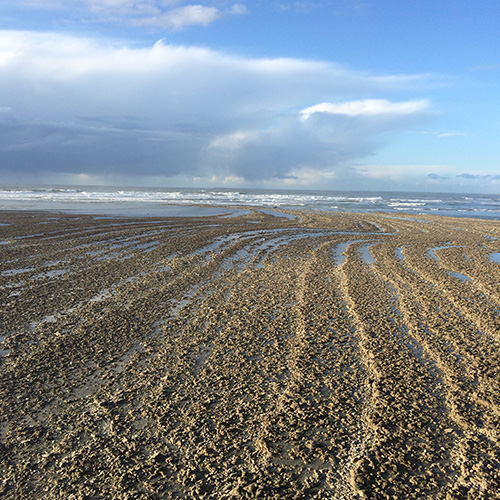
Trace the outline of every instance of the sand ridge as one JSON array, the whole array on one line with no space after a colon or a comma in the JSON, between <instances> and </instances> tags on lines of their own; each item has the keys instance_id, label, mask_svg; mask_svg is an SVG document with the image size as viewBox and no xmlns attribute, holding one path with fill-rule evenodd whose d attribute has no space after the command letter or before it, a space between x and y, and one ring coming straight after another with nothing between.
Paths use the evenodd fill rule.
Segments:
<instances>
[{"instance_id":1,"label":"sand ridge","mask_svg":"<svg viewBox=\"0 0 500 500\"><path fill-rule=\"evenodd\" d=\"M290 498L295 499L500 498L500 265L489 257L500 251L500 222L494 221L406 215L288 212L287 217L252 209L243 215L182 218L108 218L50 213L0 212L0 460L1 464L0 497L8 499Z\"/></svg>"}]
</instances>

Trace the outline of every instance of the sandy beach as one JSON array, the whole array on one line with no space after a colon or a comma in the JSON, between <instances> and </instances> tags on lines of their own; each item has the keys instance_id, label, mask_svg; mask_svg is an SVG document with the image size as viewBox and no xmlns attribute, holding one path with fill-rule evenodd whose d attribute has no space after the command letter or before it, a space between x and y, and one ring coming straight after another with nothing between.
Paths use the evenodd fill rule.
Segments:
<instances>
[{"instance_id":1,"label":"sandy beach","mask_svg":"<svg viewBox=\"0 0 500 500\"><path fill-rule=\"evenodd\" d=\"M121 218L34 212L0 212L0 497L6 499L233 499L500 499L500 221L444 217L351 213L266 212L247 208L234 216Z\"/></svg>"}]
</instances>

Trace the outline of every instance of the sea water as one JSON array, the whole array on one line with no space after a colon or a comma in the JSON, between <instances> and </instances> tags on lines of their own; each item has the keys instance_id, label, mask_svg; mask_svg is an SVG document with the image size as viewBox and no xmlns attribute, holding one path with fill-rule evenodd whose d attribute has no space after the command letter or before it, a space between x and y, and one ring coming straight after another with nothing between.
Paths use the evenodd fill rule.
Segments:
<instances>
[{"instance_id":1,"label":"sea water","mask_svg":"<svg viewBox=\"0 0 500 500\"><path fill-rule=\"evenodd\" d=\"M500 219L500 195L435 193L315 191L309 190L206 189L180 188L161 188L42 186L0 186L0 210L53 210L78 213L121 215L177 216L184 215L215 215L237 213L245 207L254 207L295 210L346 212L383 212L393 214L428 214L495 219Z\"/></svg>"}]
</instances>

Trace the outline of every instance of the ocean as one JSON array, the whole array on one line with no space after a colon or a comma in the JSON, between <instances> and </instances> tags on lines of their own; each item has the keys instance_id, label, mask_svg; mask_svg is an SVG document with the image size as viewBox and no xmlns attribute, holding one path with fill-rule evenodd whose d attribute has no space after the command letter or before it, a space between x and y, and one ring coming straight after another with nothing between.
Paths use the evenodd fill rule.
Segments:
<instances>
[{"instance_id":1,"label":"ocean","mask_svg":"<svg viewBox=\"0 0 500 500\"><path fill-rule=\"evenodd\" d=\"M0 210L45 210L75 213L136 216L193 216L237 213L247 207L253 207L294 210L349 212L383 212L393 214L431 214L448 216L493 219L500 219L500 195L403 192L363 192L288 190L159 188L46 186L0 186Z\"/></svg>"}]
</instances>

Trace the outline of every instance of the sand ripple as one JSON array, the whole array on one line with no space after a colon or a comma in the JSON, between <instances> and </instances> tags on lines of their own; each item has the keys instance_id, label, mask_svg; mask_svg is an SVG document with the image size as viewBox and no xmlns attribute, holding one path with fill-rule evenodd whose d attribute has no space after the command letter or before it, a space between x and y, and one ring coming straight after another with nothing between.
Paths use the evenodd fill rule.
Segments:
<instances>
[{"instance_id":1,"label":"sand ripple","mask_svg":"<svg viewBox=\"0 0 500 500\"><path fill-rule=\"evenodd\" d=\"M0 460L1 466L0 497L7 499L157 499L164 498L417 499L500 499L500 265L490 256L500 254L499 222L422 216L421 220L377 214L298 214L281 218L257 209L236 217L117 219L32 213L0 213Z\"/></svg>"}]
</instances>

